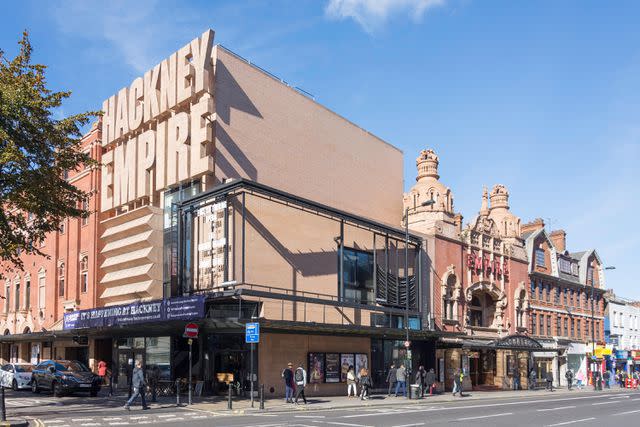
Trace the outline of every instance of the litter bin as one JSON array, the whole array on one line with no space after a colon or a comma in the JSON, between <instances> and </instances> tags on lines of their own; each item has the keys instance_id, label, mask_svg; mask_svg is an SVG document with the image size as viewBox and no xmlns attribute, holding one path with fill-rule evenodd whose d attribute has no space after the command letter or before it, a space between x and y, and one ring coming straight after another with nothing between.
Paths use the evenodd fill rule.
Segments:
<instances>
[{"instance_id":1,"label":"litter bin","mask_svg":"<svg viewBox=\"0 0 640 427\"><path fill-rule=\"evenodd\" d=\"M409 398L412 399L419 399L421 398L420 394L420 386L416 384L412 384L411 386L410 384L410 389Z\"/></svg>"}]
</instances>

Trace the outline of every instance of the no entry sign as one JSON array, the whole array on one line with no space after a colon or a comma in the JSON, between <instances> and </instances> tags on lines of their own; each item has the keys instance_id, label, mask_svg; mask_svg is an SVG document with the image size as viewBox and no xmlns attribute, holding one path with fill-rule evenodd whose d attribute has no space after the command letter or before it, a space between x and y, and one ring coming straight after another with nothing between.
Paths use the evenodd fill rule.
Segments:
<instances>
[{"instance_id":1,"label":"no entry sign","mask_svg":"<svg viewBox=\"0 0 640 427\"><path fill-rule=\"evenodd\" d=\"M198 336L199 329L197 324L193 323L188 323L185 327L184 336L190 338L197 338Z\"/></svg>"}]
</instances>

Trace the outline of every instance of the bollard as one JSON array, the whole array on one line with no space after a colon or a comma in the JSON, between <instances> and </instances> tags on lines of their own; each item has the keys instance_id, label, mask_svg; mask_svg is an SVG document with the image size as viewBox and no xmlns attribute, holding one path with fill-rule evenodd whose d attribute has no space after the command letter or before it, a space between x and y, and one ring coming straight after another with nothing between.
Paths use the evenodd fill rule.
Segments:
<instances>
[{"instance_id":1,"label":"bollard","mask_svg":"<svg viewBox=\"0 0 640 427\"><path fill-rule=\"evenodd\" d=\"M180 399L180 383L179 385L180 380L178 379L176 379L176 404L178 407L181 406Z\"/></svg>"},{"instance_id":2,"label":"bollard","mask_svg":"<svg viewBox=\"0 0 640 427\"><path fill-rule=\"evenodd\" d=\"M1 391L1 395L0 399L1 399L0 405L1 417L1 421L6 421L6 416L5 397L5 389L4 385L0 385Z\"/></svg>"},{"instance_id":3,"label":"bollard","mask_svg":"<svg viewBox=\"0 0 640 427\"><path fill-rule=\"evenodd\" d=\"M264 384L261 384L260 387L260 401L259 408L260 410L264 410Z\"/></svg>"},{"instance_id":4,"label":"bollard","mask_svg":"<svg viewBox=\"0 0 640 427\"><path fill-rule=\"evenodd\" d=\"M228 410L232 410L232 386L231 382L227 385L229 386L228 393Z\"/></svg>"}]
</instances>

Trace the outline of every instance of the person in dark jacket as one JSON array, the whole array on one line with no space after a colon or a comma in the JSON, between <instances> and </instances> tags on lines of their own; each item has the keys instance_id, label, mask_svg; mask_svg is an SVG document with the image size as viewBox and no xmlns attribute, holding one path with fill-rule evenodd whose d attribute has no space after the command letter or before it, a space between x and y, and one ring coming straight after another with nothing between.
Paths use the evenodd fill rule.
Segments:
<instances>
[{"instance_id":1,"label":"person in dark jacket","mask_svg":"<svg viewBox=\"0 0 640 427\"><path fill-rule=\"evenodd\" d=\"M568 390L571 390L574 376L572 370L570 369L569 368L565 374L565 377L567 381L567 384Z\"/></svg>"},{"instance_id":2,"label":"person in dark jacket","mask_svg":"<svg viewBox=\"0 0 640 427\"><path fill-rule=\"evenodd\" d=\"M285 403L293 403L294 390L295 386L294 382L293 365L290 361L287 366L283 371L281 375L284 380L285 388Z\"/></svg>"},{"instance_id":3,"label":"person in dark jacket","mask_svg":"<svg viewBox=\"0 0 640 427\"><path fill-rule=\"evenodd\" d=\"M553 373L550 371L546 373L546 380L547 390L554 392L553 391Z\"/></svg>"},{"instance_id":4,"label":"person in dark jacket","mask_svg":"<svg viewBox=\"0 0 640 427\"><path fill-rule=\"evenodd\" d=\"M458 394L459 392L461 398L463 395L462 385L464 374L462 370L457 370L455 371L453 381L454 379L454 387L453 396L455 396L457 392Z\"/></svg>"},{"instance_id":5,"label":"person in dark jacket","mask_svg":"<svg viewBox=\"0 0 640 427\"><path fill-rule=\"evenodd\" d=\"M370 396L370 389L372 386L372 382L367 369L363 367L360 372L360 376L361 394L361 400L368 400Z\"/></svg>"},{"instance_id":6,"label":"person in dark jacket","mask_svg":"<svg viewBox=\"0 0 640 427\"><path fill-rule=\"evenodd\" d=\"M536 370L532 369L529 374L529 390L535 390L536 386L537 378Z\"/></svg>"},{"instance_id":7,"label":"person in dark jacket","mask_svg":"<svg viewBox=\"0 0 640 427\"><path fill-rule=\"evenodd\" d=\"M387 380L388 386L388 396L390 396L391 391L393 387L395 387L397 381L396 374L397 369L396 369L394 364L392 363L388 372L386 382Z\"/></svg>"},{"instance_id":8,"label":"person in dark jacket","mask_svg":"<svg viewBox=\"0 0 640 427\"><path fill-rule=\"evenodd\" d=\"M426 372L424 368L425 367L421 365L418 369L415 376L415 384L419 386L420 393L420 397L424 397L424 391L426 387Z\"/></svg>"},{"instance_id":9,"label":"person in dark jacket","mask_svg":"<svg viewBox=\"0 0 640 427\"><path fill-rule=\"evenodd\" d=\"M132 381L133 393L130 399L126 403L124 407L125 410L130 410L130 405L140 396L143 411L150 408L146 405L145 394L145 387L146 385L144 376L144 372L142 368L142 363L139 359L135 363L135 367L133 371L132 377Z\"/></svg>"},{"instance_id":10,"label":"person in dark jacket","mask_svg":"<svg viewBox=\"0 0 640 427\"><path fill-rule=\"evenodd\" d=\"M433 368L432 368L426 373L426 377L425 380L426 384L429 389L429 395L432 395L435 387L436 379L435 373Z\"/></svg>"},{"instance_id":11,"label":"person in dark jacket","mask_svg":"<svg viewBox=\"0 0 640 427\"><path fill-rule=\"evenodd\" d=\"M610 381L611 375L609 371L610 370L605 370L604 374L603 375L604 384L605 388L610 389Z\"/></svg>"}]
</instances>

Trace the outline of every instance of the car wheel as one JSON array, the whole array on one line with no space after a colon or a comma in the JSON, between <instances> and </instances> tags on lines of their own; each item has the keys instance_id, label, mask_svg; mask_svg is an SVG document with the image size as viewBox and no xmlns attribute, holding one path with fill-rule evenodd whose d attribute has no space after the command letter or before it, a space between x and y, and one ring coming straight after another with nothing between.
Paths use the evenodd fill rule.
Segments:
<instances>
[{"instance_id":1,"label":"car wheel","mask_svg":"<svg viewBox=\"0 0 640 427\"><path fill-rule=\"evenodd\" d=\"M12 390L17 391L18 389L18 384L16 380L14 379L12 382Z\"/></svg>"},{"instance_id":2,"label":"car wheel","mask_svg":"<svg viewBox=\"0 0 640 427\"><path fill-rule=\"evenodd\" d=\"M38 386L37 381L34 379L31 384L31 389L33 393L39 393L40 391L39 387Z\"/></svg>"},{"instance_id":3,"label":"car wheel","mask_svg":"<svg viewBox=\"0 0 640 427\"><path fill-rule=\"evenodd\" d=\"M61 397L61 388L59 383L57 382L53 382L51 387L53 394L54 397Z\"/></svg>"}]
</instances>

